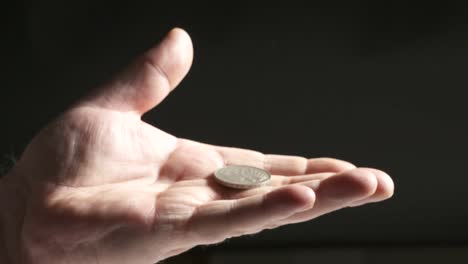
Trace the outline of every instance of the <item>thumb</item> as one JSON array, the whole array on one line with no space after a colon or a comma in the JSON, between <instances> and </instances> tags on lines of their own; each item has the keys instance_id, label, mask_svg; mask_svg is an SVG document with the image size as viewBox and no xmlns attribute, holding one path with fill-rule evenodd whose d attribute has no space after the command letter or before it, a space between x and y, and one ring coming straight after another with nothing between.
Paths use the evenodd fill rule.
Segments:
<instances>
[{"instance_id":1,"label":"thumb","mask_svg":"<svg viewBox=\"0 0 468 264\"><path fill-rule=\"evenodd\" d=\"M170 31L158 45L148 51L138 58L126 69L115 77L113 80L94 91L90 96L83 100L83 104L90 104L94 106L125 112L135 112L140 116L157 105L177 86L187 73L192 63L193 55L193 49L191 40L188 34L184 30L175 28Z\"/></svg>"}]
</instances>

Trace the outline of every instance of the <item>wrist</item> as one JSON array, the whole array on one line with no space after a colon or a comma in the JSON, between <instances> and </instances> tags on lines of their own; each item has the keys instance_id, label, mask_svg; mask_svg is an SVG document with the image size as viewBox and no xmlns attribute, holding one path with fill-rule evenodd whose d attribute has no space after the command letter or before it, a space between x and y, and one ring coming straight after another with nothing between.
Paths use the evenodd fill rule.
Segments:
<instances>
[{"instance_id":1,"label":"wrist","mask_svg":"<svg viewBox=\"0 0 468 264\"><path fill-rule=\"evenodd\" d=\"M0 179L0 259L0 263L21 263L20 257L21 255L21 231L25 212L26 196L25 188L19 183L21 182L19 178L12 168L12 170Z\"/></svg>"}]
</instances>

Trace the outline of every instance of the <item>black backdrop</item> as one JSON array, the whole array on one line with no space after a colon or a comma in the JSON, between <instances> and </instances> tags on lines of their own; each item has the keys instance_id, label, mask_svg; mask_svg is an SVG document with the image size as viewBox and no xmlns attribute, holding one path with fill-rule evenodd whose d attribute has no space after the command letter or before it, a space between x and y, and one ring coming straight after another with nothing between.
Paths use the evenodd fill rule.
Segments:
<instances>
[{"instance_id":1,"label":"black backdrop","mask_svg":"<svg viewBox=\"0 0 468 264\"><path fill-rule=\"evenodd\" d=\"M466 206L468 128L465 89L468 83L465 72L468 59L468 16L462 2L443 1L433 4L428 1L328 1L324 3L305 1L257 7L253 4L236 2L212 4L175 2L171 4L157 1L14 1L3 8L2 66L0 106L2 121L1 153L19 155L35 132L77 98L107 79L137 55L153 45L173 26L184 27L193 38L195 52L194 65L188 76L163 104L145 116L145 120L175 135L216 144L252 148L268 153L296 154L310 157L331 156L351 161L358 165L381 168L392 175L396 184L395 196L384 203L340 211L310 222L286 227L245 238L232 239L228 246L245 245L342 244L409 243L464 244L468 238L468 214Z\"/></svg>"}]
</instances>

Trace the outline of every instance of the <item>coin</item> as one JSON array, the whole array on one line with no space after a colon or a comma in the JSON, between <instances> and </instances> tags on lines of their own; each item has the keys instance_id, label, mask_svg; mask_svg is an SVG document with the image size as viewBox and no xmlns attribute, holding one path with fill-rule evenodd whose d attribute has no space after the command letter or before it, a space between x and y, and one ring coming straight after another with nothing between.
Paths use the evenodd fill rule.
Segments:
<instances>
[{"instance_id":1,"label":"coin","mask_svg":"<svg viewBox=\"0 0 468 264\"><path fill-rule=\"evenodd\" d=\"M269 172L265 170L258 168L250 166L238 165L230 165L217 170L214 174L217 181L224 186L239 189L248 189L260 186L266 184L270 180L271 176Z\"/></svg>"}]
</instances>

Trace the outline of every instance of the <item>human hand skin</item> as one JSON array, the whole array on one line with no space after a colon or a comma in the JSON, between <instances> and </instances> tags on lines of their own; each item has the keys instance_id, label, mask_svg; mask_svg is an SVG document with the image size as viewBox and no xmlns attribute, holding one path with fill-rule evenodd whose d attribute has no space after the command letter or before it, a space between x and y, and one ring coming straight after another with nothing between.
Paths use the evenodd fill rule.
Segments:
<instances>
[{"instance_id":1,"label":"human hand skin","mask_svg":"<svg viewBox=\"0 0 468 264\"><path fill-rule=\"evenodd\" d=\"M192 62L193 50L190 38L182 29L172 29L159 45L144 54L118 76L76 103L40 131L28 146L16 165L0 182L1 225L0 263L121 263L144 264L153 263L183 252L197 245L218 243L228 238L253 233L283 225L306 221L339 209L383 200L392 196L394 187L391 179L384 171L368 168L358 168L347 162L329 158L308 159L295 156L267 155L251 150L216 146L175 137L141 121L141 115L160 103L188 72ZM269 185L247 190L234 190L216 184L213 178L214 170L230 164L250 165L266 169L273 174Z\"/></svg>"}]
</instances>

